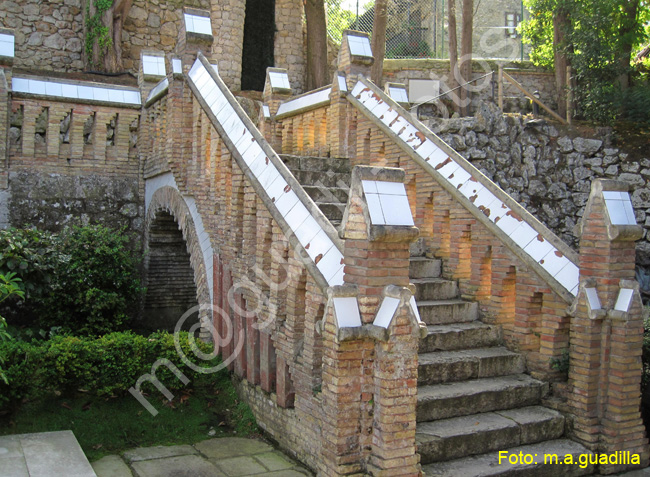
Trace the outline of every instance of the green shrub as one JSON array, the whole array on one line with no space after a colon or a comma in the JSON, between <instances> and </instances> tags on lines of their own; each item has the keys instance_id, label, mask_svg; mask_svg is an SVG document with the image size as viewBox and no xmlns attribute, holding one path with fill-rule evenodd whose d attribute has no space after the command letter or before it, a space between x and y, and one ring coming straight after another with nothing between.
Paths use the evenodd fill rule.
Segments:
<instances>
[{"instance_id":1,"label":"green shrub","mask_svg":"<svg viewBox=\"0 0 650 477\"><path fill-rule=\"evenodd\" d=\"M115 332L98 338L74 336L56 336L47 341L15 341L0 343L0 355L6 362L6 372L10 385L0 382L0 410L10 410L26 399L37 399L46 395L59 394L70 395L78 391L94 396L108 396L124 394L144 374L150 373L153 364L163 357L175 364L190 379L199 375L183 364L177 353L173 335L166 332L157 332L147 337L128 332ZM215 366L220 362L218 357L204 362L191 352L187 332L179 332L178 338L185 355L198 366ZM185 386L167 367L161 366L154 375L172 392ZM213 348L211 344L196 342L203 353L210 353ZM153 385L146 383L142 389L154 393L158 392Z\"/></svg>"},{"instance_id":2,"label":"green shrub","mask_svg":"<svg viewBox=\"0 0 650 477\"><path fill-rule=\"evenodd\" d=\"M19 288L20 283L20 279L15 276L15 274L10 272L6 275L0 274L0 304L2 303L12 296L17 296L21 298L24 296L24 292ZM0 342L6 341L11 339L11 335L7 331L7 324L4 317L0 316ZM0 379L7 385L8 381L2 366L4 363L3 357L0 355Z\"/></svg>"}]
</instances>

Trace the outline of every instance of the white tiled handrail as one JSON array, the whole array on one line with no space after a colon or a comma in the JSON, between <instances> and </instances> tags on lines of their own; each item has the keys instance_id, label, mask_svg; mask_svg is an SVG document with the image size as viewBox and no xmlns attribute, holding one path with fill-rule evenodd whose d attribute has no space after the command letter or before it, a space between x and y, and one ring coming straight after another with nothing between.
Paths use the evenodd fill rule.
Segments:
<instances>
[{"instance_id":1,"label":"white tiled handrail","mask_svg":"<svg viewBox=\"0 0 650 477\"><path fill-rule=\"evenodd\" d=\"M388 133L394 135L398 144L413 157L444 187L455 195L460 194L465 200L461 201L466 208L480 219L487 218L486 225L506 235L511 243L505 242L521 256L525 255L538 271L543 270L542 276L547 275L566 291L561 294L567 298L577 295L578 289L579 271L575 254L569 247L489 179L375 86L365 79L360 79L348 97L350 101Z\"/></svg>"},{"instance_id":2,"label":"white tiled handrail","mask_svg":"<svg viewBox=\"0 0 650 477\"><path fill-rule=\"evenodd\" d=\"M199 55L188 74L188 82L202 106L236 161L266 205L272 216L283 229L292 244L302 249L307 267L311 272L320 275L320 282L325 286L343 285L343 262L342 245L335 229L302 188L253 124L215 71L203 56Z\"/></svg>"}]
</instances>

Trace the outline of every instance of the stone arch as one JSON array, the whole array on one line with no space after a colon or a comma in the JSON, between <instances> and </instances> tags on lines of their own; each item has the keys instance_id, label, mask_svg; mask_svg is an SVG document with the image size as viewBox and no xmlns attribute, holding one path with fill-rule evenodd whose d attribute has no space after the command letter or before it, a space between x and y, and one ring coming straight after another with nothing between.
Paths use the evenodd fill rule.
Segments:
<instances>
[{"instance_id":1,"label":"stone arch","mask_svg":"<svg viewBox=\"0 0 650 477\"><path fill-rule=\"evenodd\" d=\"M170 218L174 221L180 232L185 243L190 265L192 270L194 283L196 290L196 303L200 305L211 305L212 301L211 294L211 281L208 276L213 270L207 270L202 243L207 239L198 235L206 235L201 226L199 232L188 203L177 189L169 185L164 185L154 191L148 201L144 228L145 260L145 286L148 282L149 264L149 249L156 227L160 228L161 224L168 228L170 224ZM211 319L211 313L208 308L200 312L199 316L202 324Z\"/></svg>"}]
</instances>

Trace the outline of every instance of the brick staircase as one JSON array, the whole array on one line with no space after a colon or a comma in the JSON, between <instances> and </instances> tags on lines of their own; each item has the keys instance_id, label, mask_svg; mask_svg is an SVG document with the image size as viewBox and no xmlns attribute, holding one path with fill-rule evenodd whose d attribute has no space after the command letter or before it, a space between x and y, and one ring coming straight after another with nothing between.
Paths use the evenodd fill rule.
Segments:
<instances>
[{"instance_id":1,"label":"brick staircase","mask_svg":"<svg viewBox=\"0 0 650 477\"><path fill-rule=\"evenodd\" d=\"M479 322L477 304L458 299L457 283L441 278L441 261L424 257L413 257L410 266L411 283L415 284L419 311L428 328L428 336L420 341L418 384L417 429L416 441L426 476L443 476L536 475L589 475L593 469L565 465L543 466L543 454L573 455L576 460L579 454L588 452L583 446L563 438L565 419L559 412L539 405L548 390L548 385L526 375L524 358L502 346L500 327ZM520 451L537 457L539 465L509 465L505 459L499 465L499 453L502 449L518 455Z\"/></svg>"},{"instance_id":2,"label":"brick staircase","mask_svg":"<svg viewBox=\"0 0 650 477\"><path fill-rule=\"evenodd\" d=\"M460 299L457 283L441 277L441 260L422 257L411 257L410 278L416 289L416 297L421 318L428 325L428 336L420 341L418 380L417 432L416 438L423 468L427 476L448 476L453 477L503 475L587 475L593 472L592 465L582 469L577 465L543 465L544 454L557 454L561 460L567 454L572 454L577 463L579 454L589 453L583 446L564 438L565 419L559 412L539 405L548 391L548 385L525 374L526 366L524 358L502 346L501 326L485 324L478 320L478 304ZM338 228L347 202L350 180L350 168L348 159L305 157L281 155L283 161L330 221ZM499 464L499 453L503 450L517 454L521 452L538 456L538 464L509 464L505 459Z\"/></svg>"}]
</instances>

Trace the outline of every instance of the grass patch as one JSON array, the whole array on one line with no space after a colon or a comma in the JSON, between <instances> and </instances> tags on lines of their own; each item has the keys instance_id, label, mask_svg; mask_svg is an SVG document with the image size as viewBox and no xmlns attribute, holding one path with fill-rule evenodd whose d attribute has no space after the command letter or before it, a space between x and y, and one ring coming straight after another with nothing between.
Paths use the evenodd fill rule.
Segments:
<instances>
[{"instance_id":1,"label":"grass patch","mask_svg":"<svg viewBox=\"0 0 650 477\"><path fill-rule=\"evenodd\" d=\"M152 391L148 397L149 401L160 413L153 417L131 394L110 398L92 397L79 393L70 398L61 397L26 403L13 415L0 417L0 435L65 430L72 430L89 460L94 461L106 455L119 453L130 448L144 446L190 444L213 437L237 436L248 437L259 433L253 414L245 403L240 401L227 373L223 371L214 375L206 375L194 381L185 389L176 393L172 402L168 403L160 393Z\"/></svg>"}]
</instances>

